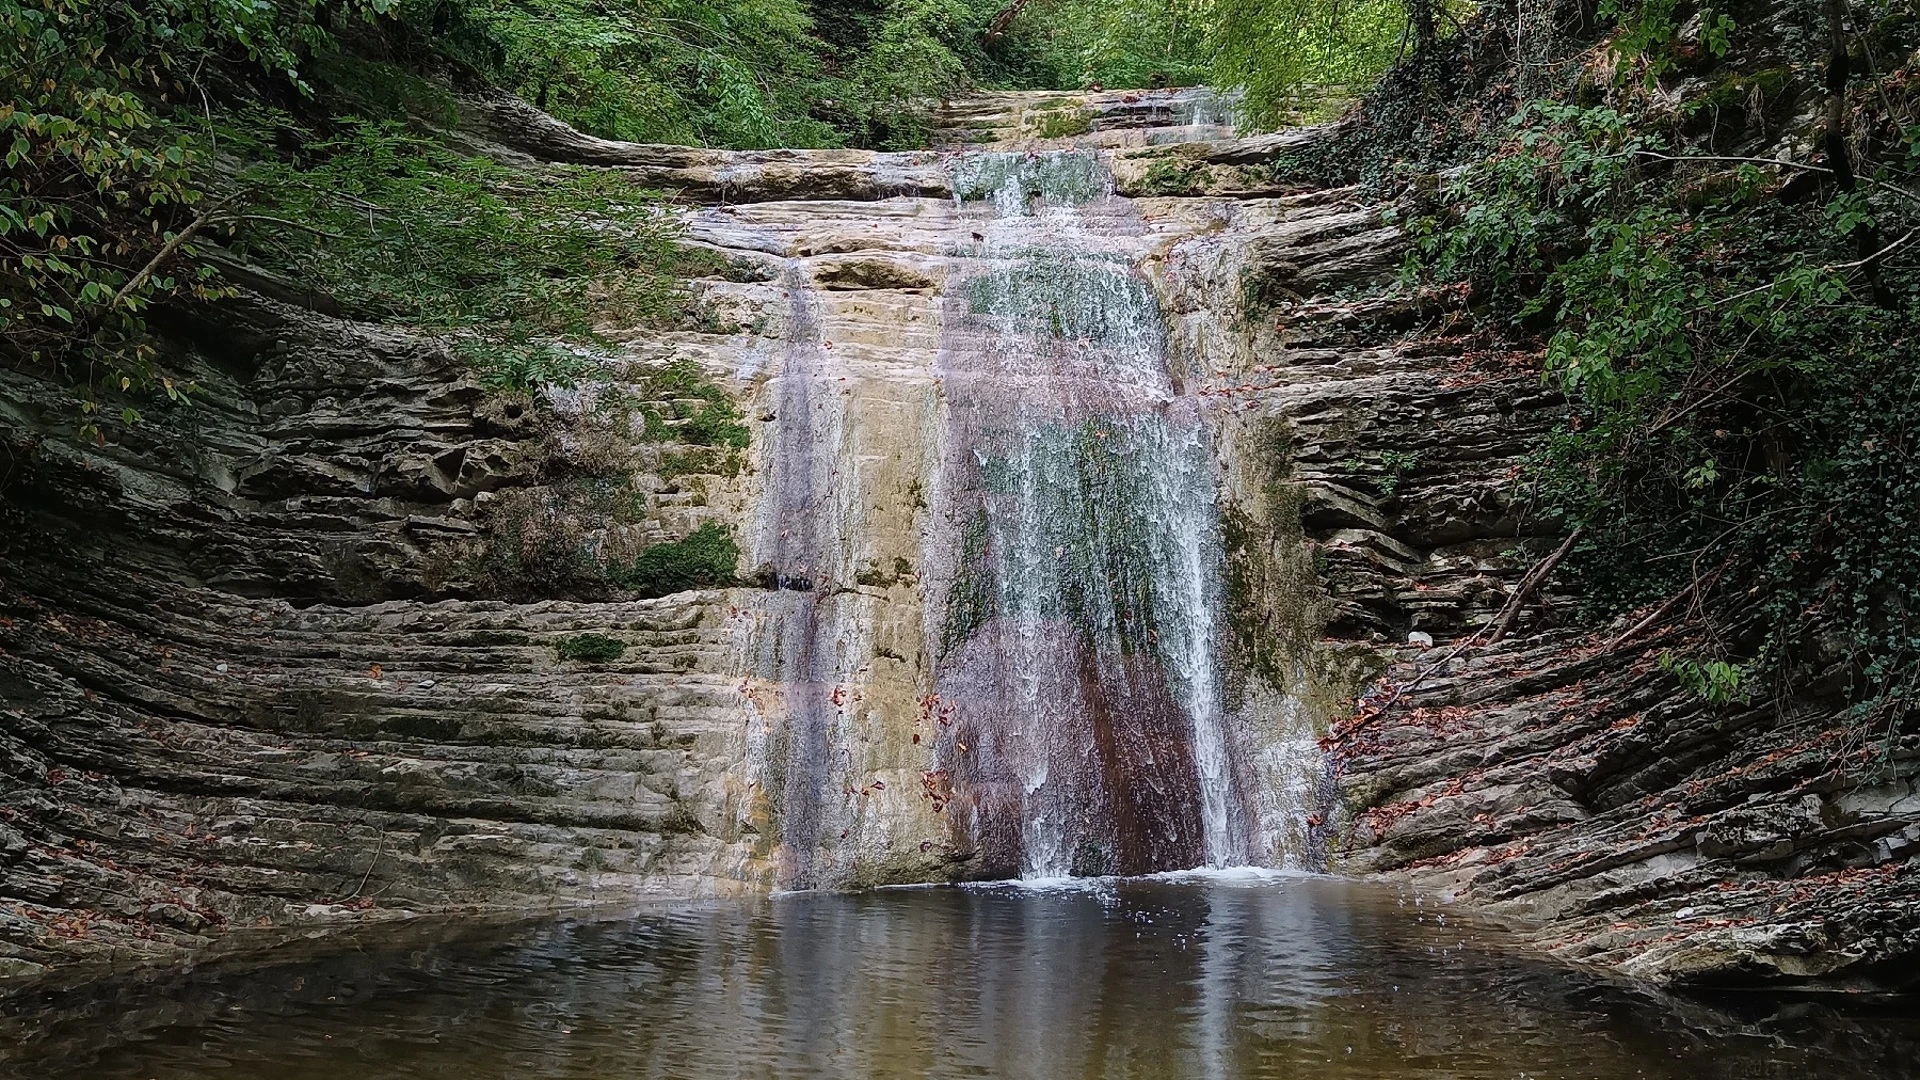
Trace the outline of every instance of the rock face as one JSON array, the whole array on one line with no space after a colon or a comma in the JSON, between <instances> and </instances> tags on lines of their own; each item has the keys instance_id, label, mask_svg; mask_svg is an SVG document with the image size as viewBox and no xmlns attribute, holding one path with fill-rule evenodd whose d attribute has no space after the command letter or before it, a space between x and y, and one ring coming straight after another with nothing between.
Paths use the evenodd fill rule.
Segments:
<instances>
[{"instance_id":1,"label":"rock face","mask_svg":"<svg viewBox=\"0 0 1920 1080\"><path fill-rule=\"evenodd\" d=\"M1657 664L1658 640L1615 646L1568 633L1545 633L1454 662L1417 683L1397 709L1378 720L1343 724L1332 741L1356 813L1341 864L1349 869L1397 872L1469 903L1515 918L1535 940L1563 957L1660 980L1713 985L1779 981L1872 989L1913 985L1920 881L1913 859L1920 832L1912 747L1901 746L1861 782L1856 751L1830 709L1752 709L1721 717L1677 689ZM1417 659L1394 674L1414 680Z\"/></svg>"},{"instance_id":2,"label":"rock face","mask_svg":"<svg viewBox=\"0 0 1920 1080\"><path fill-rule=\"evenodd\" d=\"M194 373L208 400L189 419L200 431L148 430L152 444L88 446L35 431L37 386L12 380L4 622L5 891L7 948L26 961L166 952L226 929L330 918L360 908L535 904L659 890L698 891L756 879L751 846L715 839L752 817L726 776L740 756L731 661L735 635L720 596L696 593L628 604L446 600L476 538L504 523L492 510L521 495L546 500L569 480L558 418L525 402L490 402L438 347L400 335L263 306L222 310L253 322L211 340ZM625 662L591 666L560 661L553 646L573 634L614 628L634 646ZM680 512L657 490L661 517Z\"/></svg>"},{"instance_id":3,"label":"rock face","mask_svg":"<svg viewBox=\"0 0 1920 1080\"><path fill-rule=\"evenodd\" d=\"M1226 200L1134 205L1106 194L1106 161L1092 153L950 155L734 154L598 143L511 103L473 103L467 141L515 162L570 161L638 170L711 206L688 209L688 240L724 255L726 279L705 283L713 330L625 334L628 345L578 388L534 397L487 392L433 339L314 313L288 288L173 318L169 359L200 400L105 446L68 438L62 389L20 371L6 375L7 476L0 662L4 699L0 943L15 968L164 956L245 930L265 935L404 912L534 907L784 887L845 886L1046 871L1039 838L1002 843L1081 788L1046 796L1031 770L1069 773L1070 757L1023 756L1001 708L973 695L971 655L1019 655L1004 618L941 641L967 553L951 523L971 513L957 478L975 466L966 425L1009 423L1002 404L1108 392L1072 376L1036 396L1000 386L1035 342L1076 355L1041 308L1003 311L969 300L1004 276L1018 285L1058 223L1107 274L1093 284L1134 290L1137 311L1113 316L1145 342L1139 416L1180 409L1191 522L1114 503L1113 522L1148 521L1171 546L1142 565L1150 592L1191 562L1182 606L1207 612L1199 624L1143 623L1131 660L1086 653L1078 682L1109 695L1111 762L1092 768L1114 824L1052 844L1063 871L1301 857L1303 808L1320 770L1311 724L1268 676L1237 677L1233 718L1209 642L1219 633L1217 481L1204 397L1180 385L1201 351L1168 339L1147 274L1174 246L1240 215ZM715 526L732 530L742 585L648 597L641 556ZM1195 782L1189 716L1204 706L1211 725L1240 724L1258 775L1237 775L1220 740L1203 754L1215 795L1187 793L1191 836L1162 840L1163 814L1133 812L1148 791ZM690 435L705 394L688 377L739 402L747 446ZM1193 95L1165 95L1145 111L1114 94L1118 146L1191 110ZM1018 99L981 111L974 139L1025 140ZM1125 736L1144 700L1165 714L1157 752ZM1082 536L1071 560L1119 557L1130 531ZM1099 624L1125 605L1084 606L1088 576L1047 585ZM1065 170L1018 195L1029 160ZM1148 657L1177 650L1188 659L1172 682ZM1034 556L1039 532L1005 541L1007 558ZM979 801L1011 782L999 817ZM956 411L952 379L976 383Z\"/></svg>"},{"instance_id":4,"label":"rock face","mask_svg":"<svg viewBox=\"0 0 1920 1080\"><path fill-rule=\"evenodd\" d=\"M703 151L594 141L514 102L468 102L468 144L529 166L556 160L633 170L687 195L689 239L725 256L727 279L705 283L713 330L621 334L627 345L579 389L534 397L486 392L436 341L251 296L167 327L201 400L105 447L69 439L60 389L18 371L0 375L0 425L10 460L0 499L0 975L172 956L248 930L266 937L407 912L630 903L637 898L1253 860L1402 874L1520 919L1561 954L1654 977L1886 979L1913 950L1919 801L1906 765L1866 790L1830 783L1793 723L1759 715L1712 723L1650 665L1648 639L1600 650L1526 611L1508 642L1425 669L1501 612L1525 567L1557 541L1528 535L1511 479L1559 407L1531 362L1408 331L1423 314L1406 298L1355 299L1399 265L1400 236L1352 191L1290 187L1270 163L1316 133L1233 141L1193 93L997 96L956 108L948 130L991 155ZM638 577L647 553L716 527L738 542L740 585L670 592ZM1071 743L1106 749L1081 775L1005 722L1009 702L1050 678L1093 727ZM1142 621L1100 587L1144 565L1144 606L1166 605L1175 564L1193 566L1207 626ZM1103 270L1086 305L1089 277L1037 277L1031 216L1047 212ZM687 371L739 402L748 447L696 435ZM1146 461L1145 478L1192 469L1192 483L1123 492L1111 475L1061 504L1088 461ZM1077 831L1055 821L1052 850L1026 833L1072 800L1133 808ZM1102 339L1152 326L1146 367L1103 367ZM1094 188L1064 201L1006 179L1033 167ZM1073 379L1021 381L1036 342L1058 351ZM1060 446L995 433L1038 430L1011 401L1049 407ZM998 614L1060 603L1054 637ZM1142 812L1164 769L1195 785ZM1075 456L1079 436L1124 442L1126 452ZM997 274L1040 304L992 300ZM1395 699L1353 698L1384 673ZM1076 562L1139 549L1142 562Z\"/></svg>"}]
</instances>

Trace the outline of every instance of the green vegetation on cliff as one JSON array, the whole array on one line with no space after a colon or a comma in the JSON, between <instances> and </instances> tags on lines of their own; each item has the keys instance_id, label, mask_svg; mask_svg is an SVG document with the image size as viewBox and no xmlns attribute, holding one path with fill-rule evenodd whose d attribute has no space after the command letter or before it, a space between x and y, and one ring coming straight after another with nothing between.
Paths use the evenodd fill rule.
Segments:
<instances>
[{"instance_id":1,"label":"green vegetation on cliff","mask_svg":"<svg viewBox=\"0 0 1920 1080\"><path fill-rule=\"evenodd\" d=\"M555 647L558 659L593 664L615 662L623 657L627 647L624 642L608 635L590 632L570 636L559 641Z\"/></svg>"},{"instance_id":2,"label":"green vegetation on cliff","mask_svg":"<svg viewBox=\"0 0 1920 1080\"><path fill-rule=\"evenodd\" d=\"M1749 3L1726 8L1647 0L1602 5L1603 22L1588 39L1564 42L1519 101L1511 83L1492 78L1415 118L1384 103L1368 116L1379 151L1371 164L1350 165L1380 183L1461 164L1444 184L1407 183L1402 202L1417 243L1408 278L1415 286L1462 289L1480 333L1537 345L1545 377L1568 396L1570 412L1527 480L1539 515L1582 538L1565 567L1595 616L1664 619L1685 631L1662 665L1701 696L1726 707L1815 693L1847 705L1849 767L1873 763L1911 719L1920 685L1920 544L1914 528L1920 497L1920 352L1912 331L1920 322L1920 85L1910 76L1920 25L1894 3ZM1504 33L1492 13L1470 31L1491 51ZM1448 124L1450 142L1425 136Z\"/></svg>"},{"instance_id":3,"label":"green vegetation on cliff","mask_svg":"<svg viewBox=\"0 0 1920 1080\"><path fill-rule=\"evenodd\" d=\"M638 188L616 171L551 167L537 176L453 151L391 119L336 118L324 135L286 113L256 109L220 128L224 147L252 158L237 179L252 201L224 230L227 253L299 283L349 314L445 334L491 388L518 389L573 382L584 365L580 350L598 343L597 325L671 327L698 318L698 305L684 278L707 260L678 243L679 230L659 193Z\"/></svg>"},{"instance_id":4,"label":"green vegetation on cliff","mask_svg":"<svg viewBox=\"0 0 1920 1080\"><path fill-rule=\"evenodd\" d=\"M301 3L85 0L0 0L0 25L21 61L6 73L7 174L0 182L0 354L72 384L79 429L104 439L114 422L133 425L152 402L187 398L194 390L169 376L146 317L156 303L223 299L236 283L321 310L443 333L496 386L563 381L570 350L589 342L599 321L658 326L694 314L681 278L689 259L660 210L660 198L609 175L554 171L535 178L449 147L435 125L452 122L450 91L411 72L390 54L406 37L402 8L383 0L321 8Z\"/></svg>"},{"instance_id":5,"label":"green vegetation on cliff","mask_svg":"<svg viewBox=\"0 0 1920 1080\"><path fill-rule=\"evenodd\" d=\"M658 597L695 588L726 586L734 583L740 551L732 533L726 527L714 522L706 522L684 539L652 545L629 564L609 569L609 577L614 583L643 597Z\"/></svg>"},{"instance_id":6,"label":"green vegetation on cliff","mask_svg":"<svg viewBox=\"0 0 1920 1080\"><path fill-rule=\"evenodd\" d=\"M1322 20L1296 0L1154 0L1140 5L979 0L673 0L645 4L624 0L0 0L0 33L15 57L0 77L7 172L0 180L0 355L73 384L76 427L99 439L155 403L180 402L196 390L169 375L146 319L154 304L218 301L238 285L332 313L390 322L445 336L495 388L569 382L602 325L665 327L702 317L683 281L703 264L678 244L660 197L607 174L548 169L532 175L478 155L460 138L461 94L513 91L592 135L725 146L913 146L925 142L929 109L964 87L1193 82L1213 70L1250 87L1252 113L1300 78L1357 78L1380 65L1399 34L1391 9L1350 9Z\"/></svg>"}]
</instances>

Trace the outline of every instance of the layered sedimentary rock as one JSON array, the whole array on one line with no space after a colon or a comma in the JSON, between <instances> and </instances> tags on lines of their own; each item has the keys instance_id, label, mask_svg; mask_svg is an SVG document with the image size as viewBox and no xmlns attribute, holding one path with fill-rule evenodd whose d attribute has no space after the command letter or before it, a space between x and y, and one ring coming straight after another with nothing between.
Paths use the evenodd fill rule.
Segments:
<instances>
[{"instance_id":1,"label":"layered sedimentary rock","mask_svg":"<svg viewBox=\"0 0 1920 1080\"><path fill-rule=\"evenodd\" d=\"M1395 872L1484 909L1513 917L1529 936L1563 957L1662 980L1733 985L1772 980L1868 989L1912 986L1920 880L1913 859L1920 832L1913 749L1902 744L1884 757L1826 704L1807 702L1719 713L1678 688L1658 663L1664 644L1659 634L1611 646L1628 625L1600 635L1551 632L1463 656L1435 669L1430 658L1410 660L1392 673L1408 686L1397 708L1376 719L1368 712L1342 726L1332 742L1357 812L1341 865L1351 869Z\"/></svg>"},{"instance_id":2,"label":"layered sedimentary rock","mask_svg":"<svg viewBox=\"0 0 1920 1080\"><path fill-rule=\"evenodd\" d=\"M1803 983L1860 989L1911 985L1916 972L1920 747L1849 722L1842 702L1814 697L1724 710L1687 691L1658 661L1672 644L1659 607L1595 629L1578 629L1577 599L1549 588L1515 600L1520 571L1552 552L1560 538L1534 535L1524 513L1525 460L1556 421L1561 402L1539 381L1537 358L1434 332L1447 298L1403 296L1387 288L1404 242L1350 191L1312 191L1272 198L1273 162L1334 134L1322 128L1223 144L1190 144L1122 156L1122 186L1231 196L1246 213L1238 227L1188 246L1198 327L1224 343L1200 353L1234 360L1204 372L1237 406L1222 426L1225 465L1247 510L1250 478L1263 468L1280 511L1260 541L1287 557L1242 564L1269 605L1283 596L1298 606L1248 610L1260 630L1234 641L1299 664L1301 673L1379 663L1357 701L1339 706L1324 745L1330 776L1311 845L1339 872L1390 873L1514 921L1525 935L1564 958L1659 980L1699 984ZM1237 293L1236 320L1205 316L1207 298ZM1516 629L1491 648L1481 644L1510 610ZM1296 700L1320 700L1305 680Z\"/></svg>"},{"instance_id":3,"label":"layered sedimentary rock","mask_svg":"<svg viewBox=\"0 0 1920 1080\"><path fill-rule=\"evenodd\" d=\"M956 108L948 128L969 153L721 152L593 141L513 102L468 102L467 144L530 168L555 160L626 169L687 196L688 240L724 256L700 331L607 331L626 343L574 389L529 396L488 392L435 340L316 313L285 287L175 319L167 331L199 400L106 446L70 438L61 389L15 372L4 376L7 535L0 542L0 966L25 974L72 960L167 956L252 927L263 936L405 912L539 907L770 889L1257 863L1399 873L1522 919L1563 954L1658 977L1873 977L1913 951L1912 770L1863 788L1831 778L1788 721L1758 714L1715 725L1650 666L1645 639L1604 650L1541 617L1570 603L1549 591L1498 649L1445 654L1507 607L1516 580L1558 538L1529 536L1514 476L1560 409L1532 362L1423 331L1427 303L1379 289L1402 259L1401 237L1357 191L1308 189L1273 164L1324 133L1232 140L1199 94L1000 95ZM641 556L716 527L739 546L738 583L642 599ZM739 405L747 446L690 434L711 386Z\"/></svg>"},{"instance_id":4,"label":"layered sedimentary rock","mask_svg":"<svg viewBox=\"0 0 1920 1080\"><path fill-rule=\"evenodd\" d=\"M1239 211L1196 199L1149 208L1112 196L1106 158L1051 142L1047 153L738 155L596 143L516 107L476 105L468 140L509 160L572 160L637 170L714 205L688 211L688 240L723 254L727 279L705 283L706 330L636 333L575 388L532 395L488 392L434 339L317 314L286 287L172 320L169 358L198 401L103 446L67 436L59 386L9 375L5 654L5 947L21 972L61 958L160 955L221 935L425 910L540 906L733 891L1284 860L1304 856L1298 823L1320 767L1303 714L1274 712L1291 691L1264 675L1234 675L1236 699L1260 698L1228 715L1219 480L1208 400L1178 372L1193 350L1169 344L1149 265ZM713 525L739 545L738 585L638 599L639 557ZM747 448L685 436L703 403L686 379L722 388L742 409ZM1114 95L1126 132L1191 117L1192 95L1167 94L1145 111ZM1031 143L1016 99L1001 141Z\"/></svg>"}]
</instances>

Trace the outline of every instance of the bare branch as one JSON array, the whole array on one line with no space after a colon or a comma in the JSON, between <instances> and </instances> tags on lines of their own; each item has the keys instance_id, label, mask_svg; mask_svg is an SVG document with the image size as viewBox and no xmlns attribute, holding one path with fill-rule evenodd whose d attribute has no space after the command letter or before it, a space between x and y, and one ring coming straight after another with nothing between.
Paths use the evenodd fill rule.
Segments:
<instances>
[{"instance_id":1,"label":"bare branch","mask_svg":"<svg viewBox=\"0 0 1920 1080\"><path fill-rule=\"evenodd\" d=\"M1002 37L1019 14L1030 4L1033 0L1014 0L994 16L982 37L982 41L992 41Z\"/></svg>"},{"instance_id":2,"label":"bare branch","mask_svg":"<svg viewBox=\"0 0 1920 1080\"><path fill-rule=\"evenodd\" d=\"M1558 564L1562 561L1585 532L1585 526L1579 526L1569 534L1558 549L1538 564L1521 580L1494 627L1493 633L1485 643L1490 646L1500 641L1511 628L1524 608L1526 598L1540 587Z\"/></svg>"},{"instance_id":3,"label":"bare branch","mask_svg":"<svg viewBox=\"0 0 1920 1080\"><path fill-rule=\"evenodd\" d=\"M109 309L118 307L137 291L187 240L216 218L220 210L238 195L232 195L218 201L203 211L196 219L167 241L146 265L119 290L108 305Z\"/></svg>"}]
</instances>

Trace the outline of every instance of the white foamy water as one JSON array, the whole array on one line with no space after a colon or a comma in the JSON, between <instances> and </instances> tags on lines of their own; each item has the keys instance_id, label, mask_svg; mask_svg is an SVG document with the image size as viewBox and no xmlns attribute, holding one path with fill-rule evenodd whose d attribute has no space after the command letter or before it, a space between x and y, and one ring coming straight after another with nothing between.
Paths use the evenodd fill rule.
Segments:
<instances>
[{"instance_id":1,"label":"white foamy water","mask_svg":"<svg viewBox=\"0 0 1920 1080\"><path fill-rule=\"evenodd\" d=\"M945 605L937 620L939 693L957 703L959 719L940 745L941 759L966 795L960 810L990 865L1036 881L1247 862L1249 830L1224 715L1220 641L1223 567L1216 470L1202 416L1176 393L1167 369L1166 332L1158 302L1134 266L1144 229L1128 200L1115 198L1103 161L1090 151L966 154L954 166L956 196L972 208L974 244L956 254L940 368L948 396L942 476Z\"/></svg>"}]
</instances>

